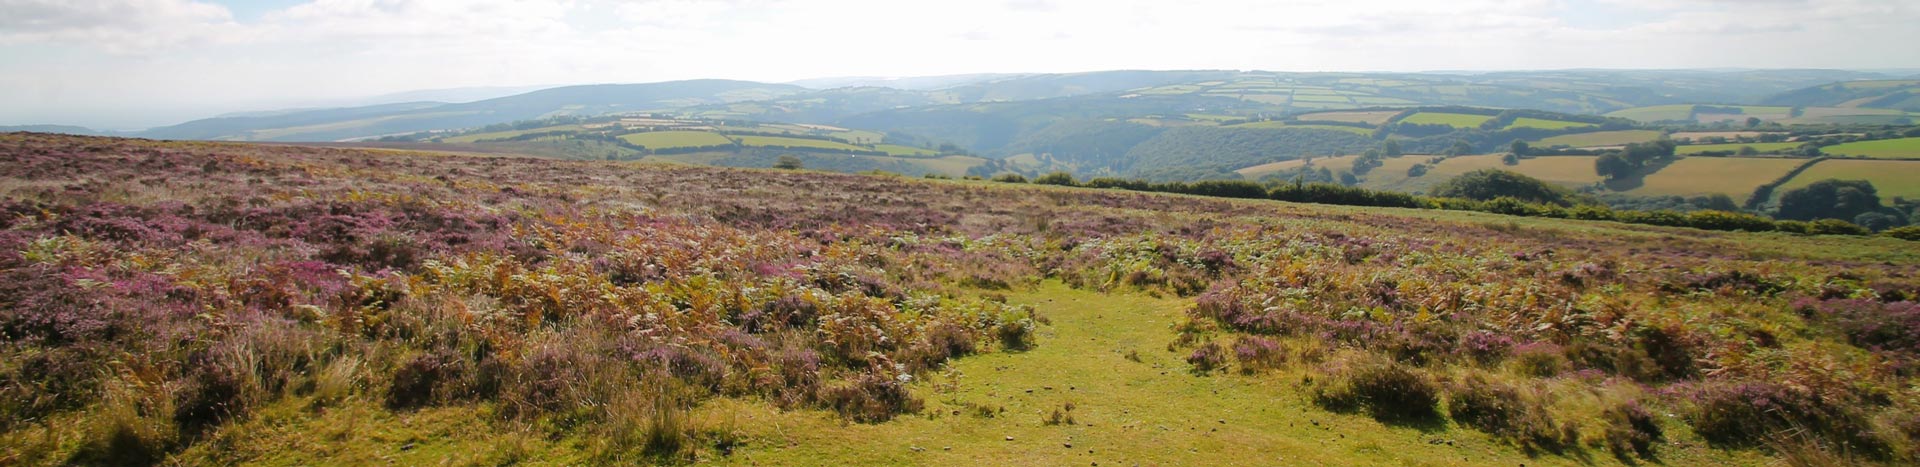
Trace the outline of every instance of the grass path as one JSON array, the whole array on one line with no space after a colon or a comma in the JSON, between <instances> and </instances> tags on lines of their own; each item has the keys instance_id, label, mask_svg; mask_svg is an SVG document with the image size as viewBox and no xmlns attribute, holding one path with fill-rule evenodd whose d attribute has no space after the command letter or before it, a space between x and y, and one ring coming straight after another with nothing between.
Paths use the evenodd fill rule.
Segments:
<instances>
[{"instance_id":1,"label":"grass path","mask_svg":"<svg viewBox=\"0 0 1920 467\"><path fill-rule=\"evenodd\" d=\"M1447 425L1423 429L1384 425L1366 416L1327 412L1304 398L1300 373L1192 375L1183 355L1166 349L1188 300L1149 297L1136 294L1105 295L1048 283L1033 290L1008 293L1011 301L1032 304L1053 324L1039 327L1039 346L1026 352L996 352L957 359L946 374L933 374L913 386L926 409L879 424L849 423L828 410L781 410L756 399L713 398L702 403L689 417L693 426L708 432L727 432L742 443L727 456L701 446L695 465L919 465L972 467L1006 465L1163 466L1175 465L1582 466L1622 464L1603 450L1590 449L1565 456L1529 456L1480 432ZM486 406L453 406L398 413L380 410L372 400L360 399L316 413L300 398L277 403L246 423L225 427L217 436L170 460L182 464L237 465L573 465L593 463L589 440L578 436L548 438L541 429L502 422ZM1716 451L1691 442L1661 445L1658 464L1641 461L1639 465L1760 465L1768 462L1755 451ZM1072 418L1072 423L1050 425L1045 422L1055 409ZM1678 423L1667 423L1670 436L1681 430Z\"/></svg>"},{"instance_id":2,"label":"grass path","mask_svg":"<svg viewBox=\"0 0 1920 467\"><path fill-rule=\"evenodd\" d=\"M996 353L959 359L953 366L960 375L956 391L935 390L951 380L937 375L916 386L928 409L881 424L850 424L822 411L781 412L763 404L725 400L710 401L697 416L707 423L730 425L750 441L730 457L706 460L727 465L1143 465L1585 465L1618 463L1601 449L1570 457L1546 456L1531 458L1476 431L1455 428L1431 431L1383 425L1365 416L1328 413L1302 398L1296 374L1194 376L1179 354L1165 350L1186 301L1130 295L1102 295L1051 284L1009 298L1035 305L1053 324L1041 327L1039 347L1022 353ZM1661 460L1671 465L1753 463L1756 459L1729 459L1721 451L1664 449ZM1070 402L1074 424L1047 425L1046 418ZM995 412L991 418L976 415L979 406ZM1128 352L1138 352L1139 362L1128 360Z\"/></svg>"}]
</instances>

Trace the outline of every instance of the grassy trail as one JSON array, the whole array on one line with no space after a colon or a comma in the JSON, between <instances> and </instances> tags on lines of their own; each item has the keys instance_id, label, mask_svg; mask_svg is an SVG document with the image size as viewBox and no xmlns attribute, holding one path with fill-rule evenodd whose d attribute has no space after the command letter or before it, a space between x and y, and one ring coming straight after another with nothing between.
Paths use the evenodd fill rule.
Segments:
<instances>
[{"instance_id":1,"label":"grassy trail","mask_svg":"<svg viewBox=\"0 0 1920 467\"><path fill-rule=\"evenodd\" d=\"M1569 456L1530 457L1473 430L1385 426L1365 416L1328 413L1303 398L1297 374L1193 376L1181 354L1165 350L1186 301L1131 295L1103 295L1050 284L1033 291L1009 295L1012 300L1035 305L1053 324L1041 328L1039 346L1027 352L989 354L960 359L953 365L959 376L956 390L937 389L952 382L948 376L934 376L916 389L927 401L927 410L880 424L850 424L822 411L781 412L764 405L723 399L708 403L695 418L744 434L749 443L729 457L709 460L728 465L862 465L891 464L968 466L1021 464L1028 465L1585 465L1618 463L1602 449ZM1760 459L1727 459L1727 452L1666 449L1660 461L1667 463L1752 463ZM1070 402L1073 424L1047 425L1050 415ZM990 419L976 413L982 406L995 413ZM1138 363L1126 357L1137 351Z\"/></svg>"}]
</instances>

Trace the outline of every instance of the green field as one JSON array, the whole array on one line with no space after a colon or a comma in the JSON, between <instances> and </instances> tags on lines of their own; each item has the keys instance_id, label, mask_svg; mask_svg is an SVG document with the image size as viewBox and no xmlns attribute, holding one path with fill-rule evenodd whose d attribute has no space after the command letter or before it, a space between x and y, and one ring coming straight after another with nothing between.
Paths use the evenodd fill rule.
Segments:
<instances>
[{"instance_id":1,"label":"green field","mask_svg":"<svg viewBox=\"0 0 1920 467\"><path fill-rule=\"evenodd\" d=\"M1305 124L1283 121L1261 121L1228 126L1234 128L1281 129L1314 129L1340 131L1363 135L1372 135L1373 129L1336 125L1325 125Z\"/></svg>"},{"instance_id":2,"label":"green field","mask_svg":"<svg viewBox=\"0 0 1920 467\"><path fill-rule=\"evenodd\" d=\"M1903 197L1907 199L1920 199L1920 161L1874 160L1851 160L1831 159L1817 163L1788 182L1775 191L1776 196L1792 189L1806 186L1814 182L1827 179L1858 180L1867 180L1873 183L1883 201L1889 201L1894 197Z\"/></svg>"},{"instance_id":3,"label":"green field","mask_svg":"<svg viewBox=\"0 0 1920 467\"><path fill-rule=\"evenodd\" d=\"M1641 186L1628 191L1631 195L1662 195L1694 196L1712 194L1726 194L1737 201L1746 200L1758 186L1775 180L1804 163L1805 159L1737 157L1687 157L1677 161L1644 178Z\"/></svg>"},{"instance_id":4,"label":"green field","mask_svg":"<svg viewBox=\"0 0 1920 467\"><path fill-rule=\"evenodd\" d=\"M1610 112L1604 115L1611 117L1624 118L1644 122L1649 122L1675 120L1690 120L1693 109L1693 104L1677 104L1675 105L1663 105L1631 108Z\"/></svg>"},{"instance_id":5,"label":"green field","mask_svg":"<svg viewBox=\"0 0 1920 467\"><path fill-rule=\"evenodd\" d=\"M876 144L873 149L886 152L890 155L899 156L931 156L938 155L937 151L929 149L898 145L888 144Z\"/></svg>"},{"instance_id":6,"label":"green field","mask_svg":"<svg viewBox=\"0 0 1920 467\"><path fill-rule=\"evenodd\" d=\"M1235 171L1244 177L1254 179L1273 173L1298 168L1309 164L1309 160L1299 159L1294 159L1263 164L1242 168ZM1316 167L1326 167L1337 172L1350 169L1353 161L1360 156L1356 155L1346 155L1348 156L1320 157L1312 159L1310 163Z\"/></svg>"},{"instance_id":7,"label":"green field","mask_svg":"<svg viewBox=\"0 0 1920 467\"><path fill-rule=\"evenodd\" d=\"M620 137L629 143L653 149L664 149L673 148L715 146L731 144L731 140L717 133L698 131L659 131L624 135Z\"/></svg>"},{"instance_id":8,"label":"green field","mask_svg":"<svg viewBox=\"0 0 1920 467\"><path fill-rule=\"evenodd\" d=\"M1418 112L1400 120L1400 122L1413 124L1430 125L1438 124L1452 126L1458 128L1477 128L1481 124L1493 118L1491 116L1440 112Z\"/></svg>"},{"instance_id":9,"label":"green field","mask_svg":"<svg viewBox=\"0 0 1920 467\"><path fill-rule=\"evenodd\" d=\"M810 148L833 150L856 151L864 151L868 149L834 141L796 138L748 135L738 136L742 145L753 147L765 147L763 146Z\"/></svg>"},{"instance_id":10,"label":"green field","mask_svg":"<svg viewBox=\"0 0 1920 467\"><path fill-rule=\"evenodd\" d=\"M1633 143L1652 141L1662 136L1662 132L1654 130L1621 130L1617 131L1605 131L1564 135L1547 138L1533 142L1533 146L1550 147L1563 145L1573 147L1617 146Z\"/></svg>"},{"instance_id":11,"label":"green field","mask_svg":"<svg viewBox=\"0 0 1920 467\"><path fill-rule=\"evenodd\" d=\"M1762 153L1773 153L1790 151L1798 147L1802 143L1790 142L1782 142L1778 143L1737 143L1677 146L1676 155L1692 155L1706 152L1729 151L1738 151L1743 147L1751 147Z\"/></svg>"},{"instance_id":12,"label":"green field","mask_svg":"<svg viewBox=\"0 0 1920 467\"><path fill-rule=\"evenodd\" d=\"M473 143L481 140L509 138L526 134L557 131L578 131L584 128L579 125L562 125L531 129L480 133L444 138L441 142L450 143Z\"/></svg>"},{"instance_id":13,"label":"green field","mask_svg":"<svg viewBox=\"0 0 1920 467\"><path fill-rule=\"evenodd\" d=\"M1541 119L1526 117L1516 119L1505 128L1511 129L1516 128L1533 128L1553 130L1558 130L1571 128L1595 126L1594 124L1588 123L1553 120Z\"/></svg>"},{"instance_id":14,"label":"green field","mask_svg":"<svg viewBox=\"0 0 1920 467\"><path fill-rule=\"evenodd\" d=\"M1920 138L1901 138L1897 139L1854 142L1821 148L1825 154L1869 157L1874 158L1920 158Z\"/></svg>"}]
</instances>

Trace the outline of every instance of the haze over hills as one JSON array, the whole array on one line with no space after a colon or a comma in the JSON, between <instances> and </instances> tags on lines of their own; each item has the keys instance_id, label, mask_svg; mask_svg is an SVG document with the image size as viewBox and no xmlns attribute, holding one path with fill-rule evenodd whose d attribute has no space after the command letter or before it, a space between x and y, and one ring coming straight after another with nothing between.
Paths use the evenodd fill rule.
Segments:
<instances>
[{"instance_id":1,"label":"haze over hills","mask_svg":"<svg viewBox=\"0 0 1920 467\"><path fill-rule=\"evenodd\" d=\"M779 84L710 80L638 84L563 86L463 103L446 102L506 92L508 87L427 91L383 96L384 104L351 107L238 113L136 132L136 136L162 138L286 141L333 141L429 130L448 130L562 115L591 116L605 113L690 110L724 117L800 123L831 123L880 119L862 114L932 106L1000 102L1021 102L1092 95L1075 103L1138 109L1140 105L1097 102L1142 97L1131 91L1150 91L1144 95L1167 96L1168 110L1230 106L1258 108L1275 113L1391 105L1464 105L1596 114L1638 106L1691 103L1760 104L1780 93L1834 82L1893 78L1879 73L1833 70L1587 70L1421 73L1295 73L1219 71L1122 71L1060 74L971 74L890 79L830 78ZM1259 87L1247 83L1270 79Z\"/></svg>"}]
</instances>

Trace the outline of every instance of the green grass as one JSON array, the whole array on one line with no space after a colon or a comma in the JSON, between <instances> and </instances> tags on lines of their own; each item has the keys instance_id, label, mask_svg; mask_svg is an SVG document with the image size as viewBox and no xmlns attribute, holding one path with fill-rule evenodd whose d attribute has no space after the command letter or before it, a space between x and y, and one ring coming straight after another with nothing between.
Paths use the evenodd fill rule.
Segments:
<instances>
[{"instance_id":1,"label":"green grass","mask_svg":"<svg viewBox=\"0 0 1920 467\"><path fill-rule=\"evenodd\" d=\"M811 148L834 150L863 151L868 149L834 141L770 136L743 135L738 137L742 145L757 147L767 146Z\"/></svg>"},{"instance_id":2,"label":"green grass","mask_svg":"<svg viewBox=\"0 0 1920 467\"><path fill-rule=\"evenodd\" d=\"M1775 191L1776 195L1825 179L1868 180L1873 184L1883 201L1889 201L1895 196L1911 199L1920 199L1920 161L1876 160L1834 160L1820 161L1794 178Z\"/></svg>"},{"instance_id":3,"label":"green grass","mask_svg":"<svg viewBox=\"0 0 1920 467\"><path fill-rule=\"evenodd\" d=\"M732 141L717 133L698 131L659 131L622 135L622 139L630 143L653 149L661 149L685 147L699 147L731 144Z\"/></svg>"},{"instance_id":4,"label":"green grass","mask_svg":"<svg viewBox=\"0 0 1920 467\"><path fill-rule=\"evenodd\" d=\"M890 155L899 156L931 156L938 155L938 152L934 150L900 145L886 144L878 144L873 147L877 150L886 152Z\"/></svg>"},{"instance_id":5,"label":"green grass","mask_svg":"<svg viewBox=\"0 0 1920 467\"><path fill-rule=\"evenodd\" d=\"M1663 105L1631 108L1619 110L1605 114L1610 117L1624 118L1644 122L1675 120L1689 120L1694 106L1690 104L1678 104L1676 105Z\"/></svg>"},{"instance_id":6,"label":"green grass","mask_svg":"<svg viewBox=\"0 0 1920 467\"><path fill-rule=\"evenodd\" d=\"M1654 130L1620 130L1618 131L1604 131L1563 135L1543 139L1532 143L1534 146L1547 147L1562 145L1573 147L1615 146L1633 143L1652 141L1662 136L1662 132Z\"/></svg>"},{"instance_id":7,"label":"green grass","mask_svg":"<svg viewBox=\"0 0 1920 467\"><path fill-rule=\"evenodd\" d=\"M1373 129L1336 125L1326 125L1304 124L1282 121L1261 121L1228 126L1232 128L1279 129L1314 129L1340 131L1363 135L1372 135Z\"/></svg>"},{"instance_id":8,"label":"green grass","mask_svg":"<svg viewBox=\"0 0 1920 467\"><path fill-rule=\"evenodd\" d=\"M1789 142L1782 142L1778 143L1736 143L1677 146L1676 155L1691 155L1706 152L1729 151L1738 151L1743 147L1751 147L1762 153L1773 153L1790 151L1800 146L1803 143Z\"/></svg>"},{"instance_id":9,"label":"green grass","mask_svg":"<svg viewBox=\"0 0 1920 467\"><path fill-rule=\"evenodd\" d=\"M1432 156L1408 156L1386 160L1382 167L1374 168L1365 178L1361 186L1368 188L1412 192L1427 192L1434 186L1465 173L1482 169L1499 169L1519 173L1569 187L1588 185L1601 180L1593 171L1593 156L1560 156L1523 159L1518 165L1505 165L1501 155L1488 154L1447 158L1440 163L1429 168L1428 173L1420 177L1407 177L1406 172L1414 163L1426 163Z\"/></svg>"},{"instance_id":10,"label":"green grass","mask_svg":"<svg viewBox=\"0 0 1920 467\"><path fill-rule=\"evenodd\" d=\"M1580 127L1596 126L1594 124L1588 123L1554 120L1541 119L1526 117L1516 118L1506 129L1521 128L1534 128L1552 130L1557 130Z\"/></svg>"},{"instance_id":11,"label":"green grass","mask_svg":"<svg viewBox=\"0 0 1920 467\"><path fill-rule=\"evenodd\" d=\"M1857 156L1876 158L1920 158L1920 138L1901 138L1895 139L1853 142L1826 147L1821 150L1827 154Z\"/></svg>"},{"instance_id":12,"label":"green grass","mask_svg":"<svg viewBox=\"0 0 1920 467\"><path fill-rule=\"evenodd\" d=\"M1492 118L1492 116L1439 112L1418 112L1400 120L1404 123L1427 125L1441 124L1459 128L1477 128L1481 124Z\"/></svg>"},{"instance_id":13,"label":"green grass","mask_svg":"<svg viewBox=\"0 0 1920 467\"><path fill-rule=\"evenodd\" d=\"M1355 123L1363 123L1375 125L1383 124L1402 111L1396 110L1384 110L1380 111L1356 111L1312 113L1297 116L1298 121L1329 121Z\"/></svg>"},{"instance_id":14,"label":"green grass","mask_svg":"<svg viewBox=\"0 0 1920 467\"><path fill-rule=\"evenodd\" d=\"M473 143L481 140L510 138L526 134L557 131L578 131L584 128L579 125L560 125L555 126L523 130L517 130L471 134L444 138L441 142L450 143Z\"/></svg>"},{"instance_id":15,"label":"green grass","mask_svg":"<svg viewBox=\"0 0 1920 467\"><path fill-rule=\"evenodd\" d=\"M1804 163L1805 159L1724 157L1691 157L1678 160L1643 179L1643 185L1628 192L1637 195L1666 195L1693 196L1711 194L1726 194L1737 201L1744 201L1759 186L1777 179Z\"/></svg>"}]
</instances>

